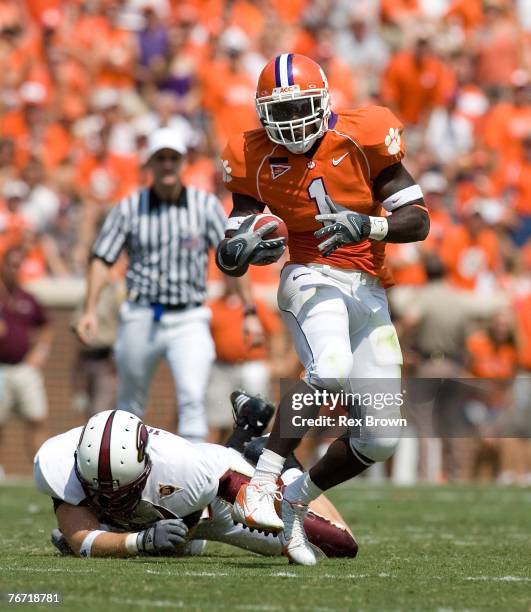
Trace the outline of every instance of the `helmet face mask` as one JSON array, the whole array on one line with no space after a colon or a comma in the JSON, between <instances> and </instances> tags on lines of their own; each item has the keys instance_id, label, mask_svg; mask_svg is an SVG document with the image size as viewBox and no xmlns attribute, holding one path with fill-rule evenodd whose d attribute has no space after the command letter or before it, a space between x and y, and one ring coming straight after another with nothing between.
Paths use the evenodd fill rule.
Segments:
<instances>
[{"instance_id":1,"label":"helmet face mask","mask_svg":"<svg viewBox=\"0 0 531 612\"><path fill-rule=\"evenodd\" d=\"M300 154L308 151L316 140L323 136L328 127L328 122L331 112L327 80L320 66L305 56L290 54L288 55L284 54L271 61L264 69L259 79L256 100L256 107L259 118L271 142L285 146L292 153ZM282 78L282 69L278 66L284 66L284 75ZM279 85L279 79L284 81L284 85Z\"/></svg>"},{"instance_id":2,"label":"helmet face mask","mask_svg":"<svg viewBox=\"0 0 531 612\"><path fill-rule=\"evenodd\" d=\"M81 484L87 500L88 505L98 513L104 515L115 518L126 518L130 516L141 499L141 495L151 471L151 460L146 453L146 465L142 474L133 482L123 486L119 487L119 481L115 481L111 483L99 482L97 481L93 484L89 483L82 475L79 471L76 452L75 470L76 475Z\"/></svg>"},{"instance_id":3,"label":"helmet face mask","mask_svg":"<svg viewBox=\"0 0 531 612\"><path fill-rule=\"evenodd\" d=\"M99 413L91 418L83 430L75 454L75 472L85 494L88 505L100 515L104 515L114 518L124 518L129 517L139 502L151 470L151 459L146 451L149 437L147 429L140 419L132 414L118 410Z\"/></svg>"}]
</instances>

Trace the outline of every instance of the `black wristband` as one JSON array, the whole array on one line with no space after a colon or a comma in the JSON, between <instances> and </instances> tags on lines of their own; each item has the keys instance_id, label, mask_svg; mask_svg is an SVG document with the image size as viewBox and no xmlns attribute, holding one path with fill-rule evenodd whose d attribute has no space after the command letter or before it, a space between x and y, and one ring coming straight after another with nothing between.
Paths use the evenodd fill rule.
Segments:
<instances>
[{"instance_id":1,"label":"black wristband","mask_svg":"<svg viewBox=\"0 0 531 612\"><path fill-rule=\"evenodd\" d=\"M257 314L257 310L255 305L249 305L244 307L244 317L249 316L256 316Z\"/></svg>"}]
</instances>

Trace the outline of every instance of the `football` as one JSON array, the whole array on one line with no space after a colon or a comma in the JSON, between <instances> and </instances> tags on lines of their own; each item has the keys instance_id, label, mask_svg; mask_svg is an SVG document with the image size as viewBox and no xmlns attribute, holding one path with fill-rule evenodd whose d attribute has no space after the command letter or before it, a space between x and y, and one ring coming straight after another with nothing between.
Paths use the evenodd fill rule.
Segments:
<instances>
[{"instance_id":1,"label":"football","mask_svg":"<svg viewBox=\"0 0 531 612\"><path fill-rule=\"evenodd\" d=\"M279 224L277 228L267 233L263 238L265 239L280 238L282 237L288 240L288 230L284 221L279 217L270 213L263 213L261 214L256 214L253 222L249 229L250 230L255 231L264 225L270 222L275 221Z\"/></svg>"}]
</instances>

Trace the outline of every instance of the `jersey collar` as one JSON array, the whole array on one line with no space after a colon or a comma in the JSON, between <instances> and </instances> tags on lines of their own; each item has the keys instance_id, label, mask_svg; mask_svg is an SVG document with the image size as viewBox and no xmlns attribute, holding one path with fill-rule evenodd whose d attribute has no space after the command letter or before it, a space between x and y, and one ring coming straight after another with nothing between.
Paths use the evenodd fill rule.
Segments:
<instances>
[{"instance_id":1,"label":"jersey collar","mask_svg":"<svg viewBox=\"0 0 531 612\"><path fill-rule=\"evenodd\" d=\"M326 131L322 137L315 141L311 148L303 154L310 159L314 156L326 134ZM329 130L334 128L337 122L338 118L337 114L332 111L331 112L328 125Z\"/></svg>"}]
</instances>

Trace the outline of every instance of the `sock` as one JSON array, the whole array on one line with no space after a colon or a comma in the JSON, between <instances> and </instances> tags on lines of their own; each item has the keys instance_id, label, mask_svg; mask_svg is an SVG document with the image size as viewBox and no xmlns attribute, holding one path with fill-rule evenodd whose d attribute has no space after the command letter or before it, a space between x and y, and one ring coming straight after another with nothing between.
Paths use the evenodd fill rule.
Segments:
<instances>
[{"instance_id":1,"label":"sock","mask_svg":"<svg viewBox=\"0 0 531 612\"><path fill-rule=\"evenodd\" d=\"M308 473L304 473L285 488L284 493L284 498L291 502L298 502L307 505L324 492L312 482Z\"/></svg>"},{"instance_id":2,"label":"sock","mask_svg":"<svg viewBox=\"0 0 531 612\"><path fill-rule=\"evenodd\" d=\"M268 449L264 449L257 463L255 472L250 482L257 485L276 484L278 478L282 470L285 460L285 458Z\"/></svg>"}]
</instances>

